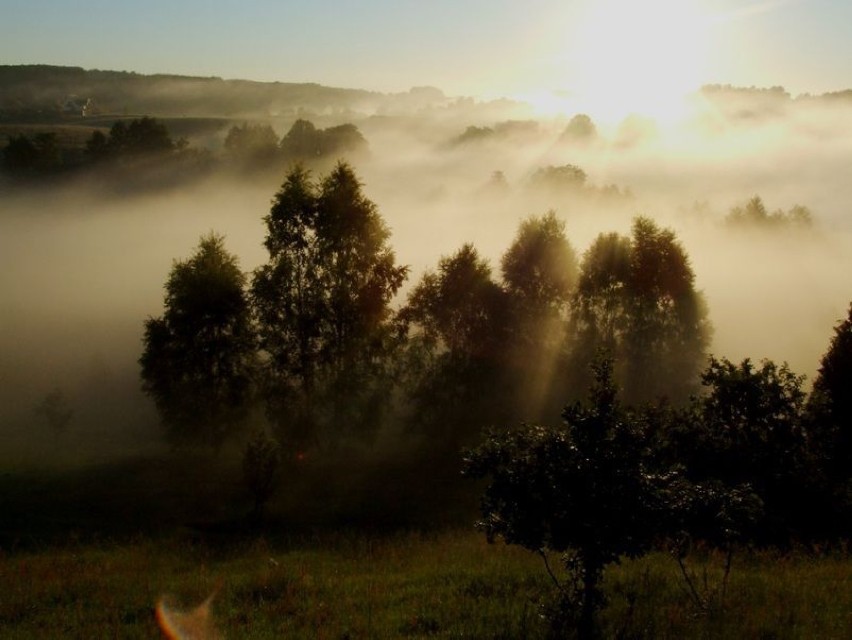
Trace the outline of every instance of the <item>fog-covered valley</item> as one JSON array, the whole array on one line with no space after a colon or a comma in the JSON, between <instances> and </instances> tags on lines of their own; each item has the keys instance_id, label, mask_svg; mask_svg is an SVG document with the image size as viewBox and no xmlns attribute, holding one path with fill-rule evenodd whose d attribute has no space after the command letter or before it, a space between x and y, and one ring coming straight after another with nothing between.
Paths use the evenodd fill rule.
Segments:
<instances>
[{"instance_id":1,"label":"fog-covered valley","mask_svg":"<svg viewBox=\"0 0 852 640\"><path fill-rule=\"evenodd\" d=\"M733 360L771 358L812 379L836 323L843 318L850 301L849 274L852 270L852 130L848 127L852 106L794 101L780 113L733 118L712 104L675 123L654 123L640 117L614 123L598 122L592 134L578 138L565 133L574 114L531 120L501 119L518 111L425 111L396 116L365 116L353 120L369 144L369 153L350 160L365 190L389 226L397 261L412 269L396 300L399 307L422 273L467 242L473 243L499 277L499 263L524 218L552 210L565 221L567 237L580 257L600 232L628 233L632 218L642 214L674 230L688 253L714 329L710 353ZM32 409L51 390L61 388L74 412L73 433L79 455L93 458L158 445L156 411L140 391L139 367L144 319L163 313L163 286L174 259L187 259L204 233L224 233L228 250L236 254L245 273L265 262L263 217L287 169L283 165L251 175L216 172L168 189L119 193L102 190L97 173L51 185L4 189L0 197L0 327L0 422L3 428L3 463L33 462L46 452L67 446L51 437ZM736 226L725 221L730 211L758 195L770 213L803 205L812 213L812 225ZM536 179L537 170L568 165L581 168L586 179L572 186ZM335 126L347 121L328 113L317 117L318 126ZM285 134L293 119L268 119L279 136ZM202 141L220 154L224 133ZM313 169L322 176L338 158L328 158Z\"/></svg>"}]
</instances>

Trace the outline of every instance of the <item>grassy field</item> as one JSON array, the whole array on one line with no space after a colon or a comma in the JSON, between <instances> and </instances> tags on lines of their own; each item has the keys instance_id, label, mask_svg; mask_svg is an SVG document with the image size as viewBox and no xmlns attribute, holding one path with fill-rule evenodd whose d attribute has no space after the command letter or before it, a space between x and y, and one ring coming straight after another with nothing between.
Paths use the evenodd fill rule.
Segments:
<instances>
[{"instance_id":1,"label":"grassy field","mask_svg":"<svg viewBox=\"0 0 852 640\"><path fill-rule=\"evenodd\" d=\"M159 638L153 607L165 595L178 607L193 607L218 588L211 615L225 639L351 638L547 638L547 627L540 608L554 590L539 556L501 543L490 545L472 528L481 487L458 479L458 461L420 460L402 455L366 460L350 453L304 461L284 474L265 529L252 528L245 517L252 503L241 483L240 458L225 451L219 458L155 453L94 465L0 472L0 638ZM735 558L725 602L702 612L692 603L675 561L661 552L608 569L604 586L609 602L600 619L605 638L668 638L843 639L852 637L852 562L847 553L813 554L800 551L790 554L741 552ZM722 558L703 556L690 559L699 590L719 584Z\"/></svg>"},{"instance_id":2,"label":"grassy field","mask_svg":"<svg viewBox=\"0 0 852 640\"><path fill-rule=\"evenodd\" d=\"M539 557L501 544L489 545L476 532L402 533L371 536L361 533L327 533L289 538L278 531L266 536L212 537L187 530L163 537L116 542L71 543L35 551L0 553L0 638L157 638L153 605L165 594L177 606L198 604L219 586L211 611L216 626L226 638L544 638L547 631L538 604L551 588ZM690 604L675 563L662 553L609 569L605 585L610 604L601 618L605 638L852 638L852 563L846 555L742 555L735 561L725 605L703 613ZM707 566L713 583L719 559L706 557L695 566L700 577Z\"/></svg>"}]
</instances>

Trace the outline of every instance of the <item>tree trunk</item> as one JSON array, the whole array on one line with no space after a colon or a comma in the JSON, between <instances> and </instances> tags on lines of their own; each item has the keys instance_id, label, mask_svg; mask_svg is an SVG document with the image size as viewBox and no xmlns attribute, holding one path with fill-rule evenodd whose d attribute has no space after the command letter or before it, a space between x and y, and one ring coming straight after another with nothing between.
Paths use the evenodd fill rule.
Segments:
<instances>
[{"instance_id":1,"label":"tree trunk","mask_svg":"<svg viewBox=\"0 0 852 640\"><path fill-rule=\"evenodd\" d=\"M601 600L601 595L598 588L598 584L602 570L600 563L595 558L584 555L582 562L582 579L583 585L581 609L581 614L578 627L578 640L593 640L598 637L598 632L595 615Z\"/></svg>"}]
</instances>

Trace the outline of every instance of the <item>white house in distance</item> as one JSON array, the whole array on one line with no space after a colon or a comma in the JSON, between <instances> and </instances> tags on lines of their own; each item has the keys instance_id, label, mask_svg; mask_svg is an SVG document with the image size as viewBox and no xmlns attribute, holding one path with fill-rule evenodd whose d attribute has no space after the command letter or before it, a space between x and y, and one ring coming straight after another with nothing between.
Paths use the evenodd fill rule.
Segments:
<instances>
[{"instance_id":1,"label":"white house in distance","mask_svg":"<svg viewBox=\"0 0 852 640\"><path fill-rule=\"evenodd\" d=\"M86 117L90 113L92 105L92 98L82 98L72 94L67 96L61 105L61 110L63 114L72 115L79 115L82 117Z\"/></svg>"}]
</instances>

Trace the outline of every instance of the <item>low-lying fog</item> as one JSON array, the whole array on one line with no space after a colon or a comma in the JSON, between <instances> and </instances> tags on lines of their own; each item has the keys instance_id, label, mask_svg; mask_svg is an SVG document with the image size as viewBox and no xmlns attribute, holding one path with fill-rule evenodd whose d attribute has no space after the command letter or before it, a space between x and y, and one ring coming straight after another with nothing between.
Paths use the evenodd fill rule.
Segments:
<instances>
[{"instance_id":1,"label":"low-lying fog","mask_svg":"<svg viewBox=\"0 0 852 640\"><path fill-rule=\"evenodd\" d=\"M398 261L413 266L409 284L466 241L472 241L499 274L499 258L509 245L522 218L554 209L566 221L569 238L580 255L600 231L628 232L631 218L642 213L675 230L691 258L699 287L706 295L714 328L712 353L733 360L771 358L812 379L838 320L845 317L852 295L852 134L849 124L852 110L815 112L733 126L709 122L671 129L601 128L598 140L585 144L556 142L568 119L549 120L494 139L454 145L450 141L464 131L435 123L409 129L404 121L367 120L357 123L370 144L371 158L355 165L367 196L375 202L390 227ZM173 261L191 256L201 235L213 229L225 235L227 249L238 255L246 272L265 261L263 216L278 185L222 178L145 196L103 197L81 186L0 195L0 464L7 465L71 445L90 458L157 444L156 413L139 390L138 363L144 318L163 313L163 286ZM815 217L812 229L733 229L723 223L726 213L759 194L770 212L805 204ZM537 167L571 163L584 169L591 189L581 196L532 190L527 183ZM54 436L32 408L54 388L61 388L75 414L66 436ZM502 189L488 183L495 171L502 171L506 183ZM617 186L618 195L601 193L606 184Z\"/></svg>"}]
</instances>

